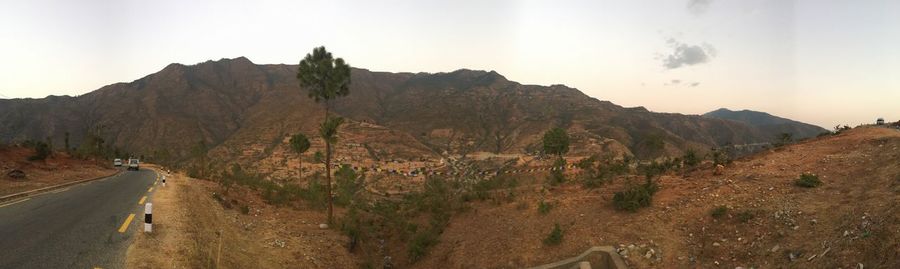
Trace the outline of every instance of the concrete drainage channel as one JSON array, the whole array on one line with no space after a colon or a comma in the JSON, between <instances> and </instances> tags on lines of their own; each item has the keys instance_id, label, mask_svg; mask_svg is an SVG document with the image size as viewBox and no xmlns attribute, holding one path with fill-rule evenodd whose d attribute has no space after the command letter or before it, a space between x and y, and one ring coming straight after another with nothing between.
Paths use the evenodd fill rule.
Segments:
<instances>
[{"instance_id":1,"label":"concrete drainage channel","mask_svg":"<svg viewBox=\"0 0 900 269\"><path fill-rule=\"evenodd\" d=\"M578 256L552 263L529 268L530 269L625 269L627 268L621 257L616 253L614 248L610 246L601 246L597 247L592 247Z\"/></svg>"}]
</instances>

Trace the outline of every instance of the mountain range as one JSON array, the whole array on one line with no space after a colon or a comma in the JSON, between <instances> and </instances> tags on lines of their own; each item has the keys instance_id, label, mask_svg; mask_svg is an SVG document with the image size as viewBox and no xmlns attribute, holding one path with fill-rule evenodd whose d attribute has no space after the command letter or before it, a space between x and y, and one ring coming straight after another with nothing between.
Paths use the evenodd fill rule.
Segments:
<instances>
[{"instance_id":1,"label":"mountain range","mask_svg":"<svg viewBox=\"0 0 900 269\"><path fill-rule=\"evenodd\" d=\"M719 110L702 115L651 112L641 107L628 108L588 96L576 89L561 85L526 85L511 81L496 72L461 69L446 73L393 73L354 68L351 72L350 96L334 101L334 111L350 120L341 133L341 141L364 147L372 157L398 156L406 158L475 152L508 153L529 153L539 150L541 135L551 127L564 127L573 137L572 155L607 150L647 158L681 154L687 150L772 141L775 133L792 132L795 138L810 137L827 130L818 127L769 115L763 112ZM115 83L77 97L54 96L38 99L0 99L0 142L50 138L55 145L62 145L65 132L70 133L72 144L77 145L90 130L97 130L106 142L125 151L174 162L188 160L192 149L202 141L212 155L228 160L248 162L263 159L276 152L285 152L285 142L291 134L301 132L313 137L323 116L322 105L311 100L296 80L297 65L256 65L245 57L189 65L171 64L159 71L129 83Z\"/></svg>"},{"instance_id":2,"label":"mountain range","mask_svg":"<svg viewBox=\"0 0 900 269\"><path fill-rule=\"evenodd\" d=\"M773 137L783 133L789 133L796 137L802 138L815 136L823 132L827 132L827 130L817 126L779 117L763 112L754 111L748 110L734 111L724 108L723 108L703 114L704 117L732 120L746 123L757 128Z\"/></svg>"}]
</instances>

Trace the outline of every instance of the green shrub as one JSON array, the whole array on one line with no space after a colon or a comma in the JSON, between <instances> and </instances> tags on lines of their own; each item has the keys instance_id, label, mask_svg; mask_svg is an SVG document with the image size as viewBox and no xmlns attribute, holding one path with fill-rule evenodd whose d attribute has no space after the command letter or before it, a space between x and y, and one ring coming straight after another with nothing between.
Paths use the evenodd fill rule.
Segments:
<instances>
[{"instance_id":1,"label":"green shrub","mask_svg":"<svg viewBox=\"0 0 900 269\"><path fill-rule=\"evenodd\" d=\"M717 219L722 217L727 213L728 209L726 206L719 206L711 210L710 214L713 218L717 218Z\"/></svg>"},{"instance_id":2,"label":"green shrub","mask_svg":"<svg viewBox=\"0 0 900 269\"><path fill-rule=\"evenodd\" d=\"M427 255L430 248L438 243L438 236L440 235L431 229L427 229L421 232L416 233L416 234L410 242L407 249L410 260L413 262L419 261L419 260Z\"/></svg>"},{"instance_id":3,"label":"green shrub","mask_svg":"<svg viewBox=\"0 0 900 269\"><path fill-rule=\"evenodd\" d=\"M348 205L358 196L357 194L364 188L364 176L355 172L350 165L342 165L335 173L336 188L334 204L344 206Z\"/></svg>"},{"instance_id":4,"label":"green shrub","mask_svg":"<svg viewBox=\"0 0 900 269\"><path fill-rule=\"evenodd\" d=\"M754 215L752 211L746 210L737 214L736 216L739 221L743 223L747 223L748 222L754 218Z\"/></svg>"},{"instance_id":5,"label":"green shrub","mask_svg":"<svg viewBox=\"0 0 900 269\"><path fill-rule=\"evenodd\" d=\"M653 194L658 191L658 185L649 178L644 184L627 186L625 190L614 193L613 202L615 208L632 212L638 211L637 209L650 206Z\"/></svg>"},{"instance_id":6,"label":"green shrub","mask_svg":"<svg viewBox=\"0 0 900 269\"><path fill-rule=\"evenodd\" d=\"M669 167L666 163L660 163L655 160L647 164L639 164L637 167L637 171L643 173L647 179L651 179L665 173Z\"/></svg>"},{"instance_id":7,"label":"green shrub","mask_svg":"<svg viewBox=\"0 0 900 269\"><path fill-rule=\"evenodd\" d=\"M250 213L250 209L248 205L242 205L240 208L241 213L246 215Z\"/></svg>"},{"instance_id":8,"label":"green shrub","mask_svg":"<svg viewBox=\"0 0 900 269\"><path fill-rule=\"evenodd\" d=\"M562 172L563 171L555 170L553 171L551 171L551 172L547 179L548 184L552 186L556 186L561 184L565 182L567 180Z\"/></svg>"},{"instance_id":9,"label":"green shrub","mask_svg":"<svg viewBox=\"0 0 900 269\"><path fill-rule=\"evenodd\" d=\"M548 203L543 200L540 200L537 207L538 213L542 215L547 215L545 214L549 213L552 208L552 204Z\"/></svg>"},{"instance_id":10,"label":"green shrub","mask_svg":"<svg viewBox=\"0 0 900 269\"><path fill-rule=\"evenodd\" d=\"M693 167L699 164L702 160L699 158L694 150L688 150L682 158L684 162L684 165L688 167Z\"/></svg>"},{"instance_id":11,"label":"green shrub","mask_svg":"<svg viewBox=\"0 0 900 269\"><path fill-rule=\"evenodd\" d=\"M821 179L820 181L817 175L806 173L804 173L797 179L794 182L795 185L801 187L809 188L813 188L818 186L822 184L822 183Z\"/></svg>"},{"instance_id":12,"label":"green shrub","mask_svg":"<svg viewBox=\"0 0 900 269\"><path fill-rule=\"evenodd\" d=\"M551 246L559 245L562 242L563 238L563 233L558 223L556 223L551 231L548 235L543 241L544 245Z\"/></svg>"},{"instance_id":13,"label":"green shrub","mask_svg":"<svg viewBox=\"0 0 900 269\"><path fill-rule=\"evenodd\" d=\"M564 173L564 167L566 166L566 162L561 156L555 160L552 167L554 168L550 173L547 179L547 183L552 186L555 186L564 183L566 180Z\"/></svg>"},{"instance_id":14,"label":"green shrub","mask_svg":"<svg viewBox=\"0 0 900 269\"><path fill-rule=\"evenodd\" d=\"M28 158L29 161L40 161L44 160L51 154L51 150L50 146L46 143L41 141L34 141L32 146L35 151L35 154L29 157Z\"/></svg>"},{"instance_id":15,"label":"green shrub","mask_svg":"<svg viewBox=\"0 0 900 269\"><path fill-rule=\"evenodd\" d=\"M327 195L325 185L321 183L321 173L317 172L312 176L310 177L306 188L302 189L299 194L299 198L303 199L305 201L312 207L321 209L325 208Z\"/></svg>"}]
</instances>

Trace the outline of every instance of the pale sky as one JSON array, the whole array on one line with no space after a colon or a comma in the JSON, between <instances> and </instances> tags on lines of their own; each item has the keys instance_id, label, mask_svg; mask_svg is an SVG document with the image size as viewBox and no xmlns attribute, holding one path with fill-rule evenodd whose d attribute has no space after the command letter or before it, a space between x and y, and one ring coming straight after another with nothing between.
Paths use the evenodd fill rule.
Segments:
<instances>
[{"instance_id":1,"label":"pale sky","mask_svg":"<svg viewBox=\"0 0 900 269\"><path fill-rule=\"evenodd\" d=\"M643 106L653 111L699 114L719 108L758 110L830 128L837 124L868 123L881 116L892 122L900 119L900 1L679 0L557 1L199 1L3 0L0 4L0 98L38 98L50 95L79 95L116 82L131 82L174 62L186 64L245 56L257 64L296 63L314 47L323 45L355 67L392 72L447 72L462 68L494 70L519 83L544 85L561 84L577 88L593 97L628 107Z\"/></svg>"}]
</instances>

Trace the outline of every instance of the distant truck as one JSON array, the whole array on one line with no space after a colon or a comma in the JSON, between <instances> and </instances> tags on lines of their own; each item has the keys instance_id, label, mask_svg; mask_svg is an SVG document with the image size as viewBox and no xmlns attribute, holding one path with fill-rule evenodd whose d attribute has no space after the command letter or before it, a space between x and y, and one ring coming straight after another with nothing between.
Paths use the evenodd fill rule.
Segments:
<instances>
[{"instance_id":1,"label":"distant truck","mask_svg":"<svg viewBox=\"0 0 900 269\"><path fill-rule=\"evenodd\" d=\"M876 121L876 125L883 125L885 124L885 120L882 118L878 118Z\"/></svg>"},{"instance_id":2,"label":"distant truck","mask_svg":"<svg viewBox=\"0 0 900 269\"><path fill-rule=\"evenodd\" d=\"M116 167L120 167L124 164L123 163L122 159L117 158L115 159L114 160L114 166Z\"/></svg>"},{"instance_id":3,"label":"distant truck","mask_svg":"<svg viewBox=\"0 0 900 269\"><path fill-rule=\"evenodd\" d=\"M130 158L128 161L128 165L127 170L131 170L138 171L139 169L139 160L135 158Z\"/></svg>"}]
</instances>

